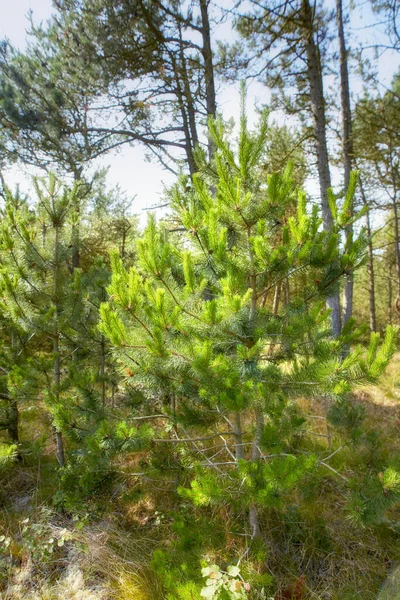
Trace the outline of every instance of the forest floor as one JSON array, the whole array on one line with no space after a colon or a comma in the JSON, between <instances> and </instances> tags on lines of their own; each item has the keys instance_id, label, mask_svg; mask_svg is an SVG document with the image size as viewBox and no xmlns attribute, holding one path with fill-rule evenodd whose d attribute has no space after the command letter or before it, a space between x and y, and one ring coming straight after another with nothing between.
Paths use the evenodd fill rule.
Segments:
<instances>
[{"instance_id":1,"label":"forest floor","mask_svg":"<svg viewBox=\"0 0 400 600\"><path fill-rule=\"evenodd\" d=\"M373 527L356 528L343 514L343 484L333 473L327 473L321 495L313 498L301 513L293 503L282 517L272 513L264 515L265 544L255 545L247 554L243 523L233 517L229 509L194 509L184 502L178 500L170 488L150 482L144 491L139 481L128 474L135 469L136 457L115 466L117 477L111 482L107 492L93 502L84 503L74 514L56 509L53 500L57 484L56 465L51 453L38 455L32 442L27 461L13 466L0 484L0 600L199 600L202 585L201 558L224 566L240 558L243 577L252 584L248 599L315 600L400 600L400 579L395 570L400 558L400 508L392 511L389 522ZM354 401L365 406L367 422L376 432L388 457L398 452L400 433L400 353L395 357L379 385L361 389L354 394ZM28 432L43 443L44 427L40 408L22 410L21 438ZM326 413L324 402L308 401L303 404L315 424L313 435L327 433L325 420L317 418ZM355 464L350 451L337 459L335 466L349 473Z\"/></svg>"}]
</instances>

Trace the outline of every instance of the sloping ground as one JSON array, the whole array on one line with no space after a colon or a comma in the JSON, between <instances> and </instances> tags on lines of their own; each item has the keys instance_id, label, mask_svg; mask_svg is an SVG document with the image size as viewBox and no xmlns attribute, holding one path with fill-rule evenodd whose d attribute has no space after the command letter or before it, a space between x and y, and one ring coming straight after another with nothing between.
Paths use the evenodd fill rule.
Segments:
<instances>
[{"instance_id":1,"label":"sloping ground","mask_svg":"<svg viewBox=\"0 0 400 600\"><path fill-rule=\"evenodd\" d=\"M105 502L102 516L89 520L86 504L73 519L51 509L55 472L51 457L45 456L40 463L13 467L0 492L0 600L183 600L199 600L199 583L184 582L176 593L166 592L163 578L169 574L189 572L193 565L200 572L199 557L195 549L197 536L220 538L221 548L210 551L209 560L224 565L228 559L234 561L246 550L246 539L240 532L244 525L233 522L229 510L195 511L193 537L189 527L183 529L185 544L178 543L176 531L171 529L175 510L181 511L169 494L155 486L138 501L134 480L117 481ZM266 550L245 555L241 564L245 579L254 582L248 596L250 600L290 598L297 600L397 600L399 596L400 529L400 510L391 511L389 522L373 528L357 528L347 520L345 510L345 483L335 473L327 470L317 494L299 510L295 498L283 517L271 512L264 515L263 523L266 534ZM400 434L400 352L395 358L379 385L361 389L354 394L354 401L365 406L367 425L377 432L381 451L389 459L399 454ZM310 416L311 438L328 449L336 443L324 419L327 407L326 402L317 400L303 404ZM357 464L350 450L346 449L329 464L349 475ZM163 550L172 565L171 573L154 570L151 559L157 548ZM125 466L133 468L136 459L132 457L132 464L125 460Z\"/></svg>"}]
</instances>

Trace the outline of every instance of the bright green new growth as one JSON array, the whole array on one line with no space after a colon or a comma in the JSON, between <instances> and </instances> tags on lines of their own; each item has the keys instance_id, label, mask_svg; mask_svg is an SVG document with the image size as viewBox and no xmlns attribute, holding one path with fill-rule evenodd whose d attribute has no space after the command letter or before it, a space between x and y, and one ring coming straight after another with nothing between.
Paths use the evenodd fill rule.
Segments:
<instances>
[{"instance_id":1,"label":"bright green new growth","mask_svg":"<svg viewBox=\"0 0 400 600\"><path fill-rule=\"evenodd\" d=\"M8 444L0 443L0 472L5 469L13 463L17 455L17 446L12 444Z\"/></svg>"}]
</instances>

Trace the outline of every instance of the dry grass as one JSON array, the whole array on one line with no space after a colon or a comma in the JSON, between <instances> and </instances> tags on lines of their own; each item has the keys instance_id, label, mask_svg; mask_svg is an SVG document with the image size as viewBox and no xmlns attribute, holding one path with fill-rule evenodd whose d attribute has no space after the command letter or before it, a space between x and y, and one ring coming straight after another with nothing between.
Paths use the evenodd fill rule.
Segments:
<instances>
[{"instance_id":1,"label":"dry grass","mask_svg":"<svg viewBox=\"0 0 400 600\"><path fill-rule=\"evenodd\" d=\"M11 545L13 559L9 568L8 577L0 594L2 600L162 600L158 581L148 567L149 560L154 547L154 541L137 537L121 529L110 521L105 520L100 523L77 530L73 523L46 509L46 514L49 519L44 537L48 537L49 533L57 540L67 532L67 542L60 552L43 560L40 565L34 562L30 554L18 539L17 534L9 530L5 533L16 538ZM31 515L31 522L39 523L42 516L37 512Z\"/></svg>"},{"instance_id":2,"label":"dry grass","mask_svg":"<svg viewBox=\"0 0 400 600\"><path fill-rule=\"evenodd\" d=\"M60 529L68 529L71 538L57 557L39 567L33 563L19 537L19 521L29 514L31 521L40 520L41 507L53 493L52 484L54 466L46 455L39 464L33 460L11 470L0 492L0 500L6 500L7 507L0 512L0 534L13 535L13 561L0 596L0 600L162 600L165 596L160 582L149 566L152 554L159 545L166 549L171 541L170 516L176 508L176 496L168 492L171 486L149 482L145 494L135 496L136 487L139 481L128 474L138 470L140 457L133 457L131 462L120 462L122 487L113 494L104 520L78 530L72 521L53 512L50 518L50 528L56 538ZM398 536L388 527L359 529L350 525L344 510L345 488L343 481L328 471L323 471L318 493L305 503L293 496L293 503L303 506L299 515L299 534L273 514L264 514L264 526L267 533L267 558L258 563L248 554L242 565L250 573L261 573L266 569L280 586L289 585L301 575L305 575L307 597L311 600L375 600L385 579L393 570L400 554ZM377 431L388 456L398 452L400 432L400 352L378 385L365 387L354 393L353 400L366 408L366 424ZM323 400L302 401L302 408L309 416L310 438L321 449L337 448L341 441L330 435L325 418L329 403ZM229 533L236 528L232 523L230 509L221 509L217 519L226 524L225 547L215 551L214 561L223 563L243 553L246 539ZM349 474L356 464L350 450L343 450L332 463ZM325 546L318 541L317 520L325 521L325 535L330 542ZM397 591L388 591L381 599L397 600ZM400 523L400 511L394 510L391 516ZM163 515L161 527L156 524L156 515ZM31 419L36 423L36 413Z\"/></svg>"},{"instance_id":3,"label":"dry grass","mask_svg":"<svg viewBox=\"0 0 400 600\"><path fill-rule=\"evenodd\" d=\"M384 600L398 600L400 593L396 587L382 587L388 577L400 582L400 574L392 575L400 558L400 544L398 534L387 525L361 529L350 524L345 509L346 487L341 478L321 467L321 483L318 495L305 502L293 497L293 503L302 506L297 525L301 528L301 542L296 540L296 534L287 530L285 523L266 518L265 527L269 547L267 562L269 571L283 587L292 583L303 573L306 577L307 600L376 600L381 589ZM365 427L376 431L382 443L381 451L387 460L398 460L400 432L400 353L397 353L378 385L362 387L353 394L353 402L365 406ZM307 428L310 432L307 443L314 443L315 447L327 454L341 445L342 440L331 432L325 418L329 407L329 401L323 399L301 400L301 408L309 417ZM330 463L350 478L362 458L350 448L344 448ZM315 541L316 524L319 518L326 523L326 531L331 544L326 548L319 548ZM400 509L393 509L389 517L393 522L400 523Z\"/></svg>"}]
</instances>

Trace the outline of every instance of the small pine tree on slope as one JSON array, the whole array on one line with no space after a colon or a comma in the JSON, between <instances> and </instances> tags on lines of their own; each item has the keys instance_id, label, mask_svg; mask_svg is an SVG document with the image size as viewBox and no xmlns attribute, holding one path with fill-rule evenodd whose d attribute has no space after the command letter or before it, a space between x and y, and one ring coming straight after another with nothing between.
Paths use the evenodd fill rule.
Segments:
<instances>
[{"instance_id":1,"label":"small pine tree on slope","mask_svg":"<svg viewBox=\"0 0 400 600\"><path fill-rule=\"evenodd\" d=\"M167 459L172 471L190 474L190 486L181 485L178 492L198 505L226 502L248 509L252 536L260 536L259 509L280 506L286 495L319 469L330 465L315 452L305 450L299 443L307 422L296 403L296 397L328 396L334 400L336 422L347 425L352 415L347 399L349 391L358 384L377 380L394 352L396 331L389 327L382 343L376 335L366 352L360 344L346 357L343 351L360 333L349 320L340 337L332 338L330 316L324 302L345 275L363 263L366 240L363 231L340 248L340 233L353 219L351 207L357 177L353 176L342 210L331 193L331 208L335 225L331 232L322 231L317 206L308 206L305 194L295 189L289 165L282 175L271 174L266 181L260 178L260 158L263 154L267 127L266 118L262 118L257 136L249 133L243 108L236 154L227 140L222 123L216 120L209 125L216 151L213 165L202 165L192 184L185 178L172 191L173 218L185 235L175 236L151 217L142 239L138 241L139 266L126 270L119 254L112 254L113 271L109 301L101 306L101 331L107 336L123 369L127 384L135 387L145 398L139 418L154 419L154 425L126 429L126 435L151 444L158 460L153 460L153 470L160 467L158 447L173 448ZM290 282L301 274L307 285L296 295L291 295L277 312L269 295L284 281ZM399 497L400 487L397 480L388 493L381 487L388 504ZM297 203L295 215L286 219L287 210Z\"/></svg>"},{"instance_id":2,"label":"small pine tree on slope","mask_svg":"<svg viewBox=\"0 0 400 600\"><path fill-rule=\"evenodd\" d=\"M69 311L65 310L67 298L66 290L70 276L67 260L68 246L64 232L73 195L63 188L54 176L50 176L48 182L34 180L39 204L35 213L27 204L20 206L11 193L6 189L6 208L2 231L3 263L1 277L1 284L4 306L17 326L32 336L38 338L43 345L39 369L44 376L48 406L53 407L53 416L57 447L57 458L62 467L65 463L64 449L61 431L56 425L56 411L61 401L61 332L68 324ZM52 351L52 358L49 363L48 355Z\"/></svg>"},{"instance_id":3,"label":"small pine tree on slope","mask_svg":"<svg viewBox=\"0 0 400 600\"><path fill-rule=\"evenodd\" d=\"M1 274L2 310L14 327L25 334L25 351L33 360L27 361L19 376L19 388L23 387L33 374L36 381L31 391L31 401L36 392L38 398L43 397L51 414L57 442L57 457L61 466L65 465L62 431L66 432L73 438L79 438L78 431L86 431L82 423L83 402L77 401L75 397L84 396L97 421L101 419L101 411L94 411L93 393L85 394L83 381L88 369L78 368L77 357L87 362L88 350L84 351L82 330L84 322L87 329L93 328L97 322L84 309L84 295L91 291L82 289L87 282L79 269L73 268L73 246L71 242L76 218L76 207L79 203L79 185L68 191L52 174L47 180L35 180L37 204L30 206L26 203L22 203L7 190L5 212L1 234ZM94 382L90 380L89 387L95 388ZM85 411L85 421L91 420Z\"/></svg>"}]
</instances>

